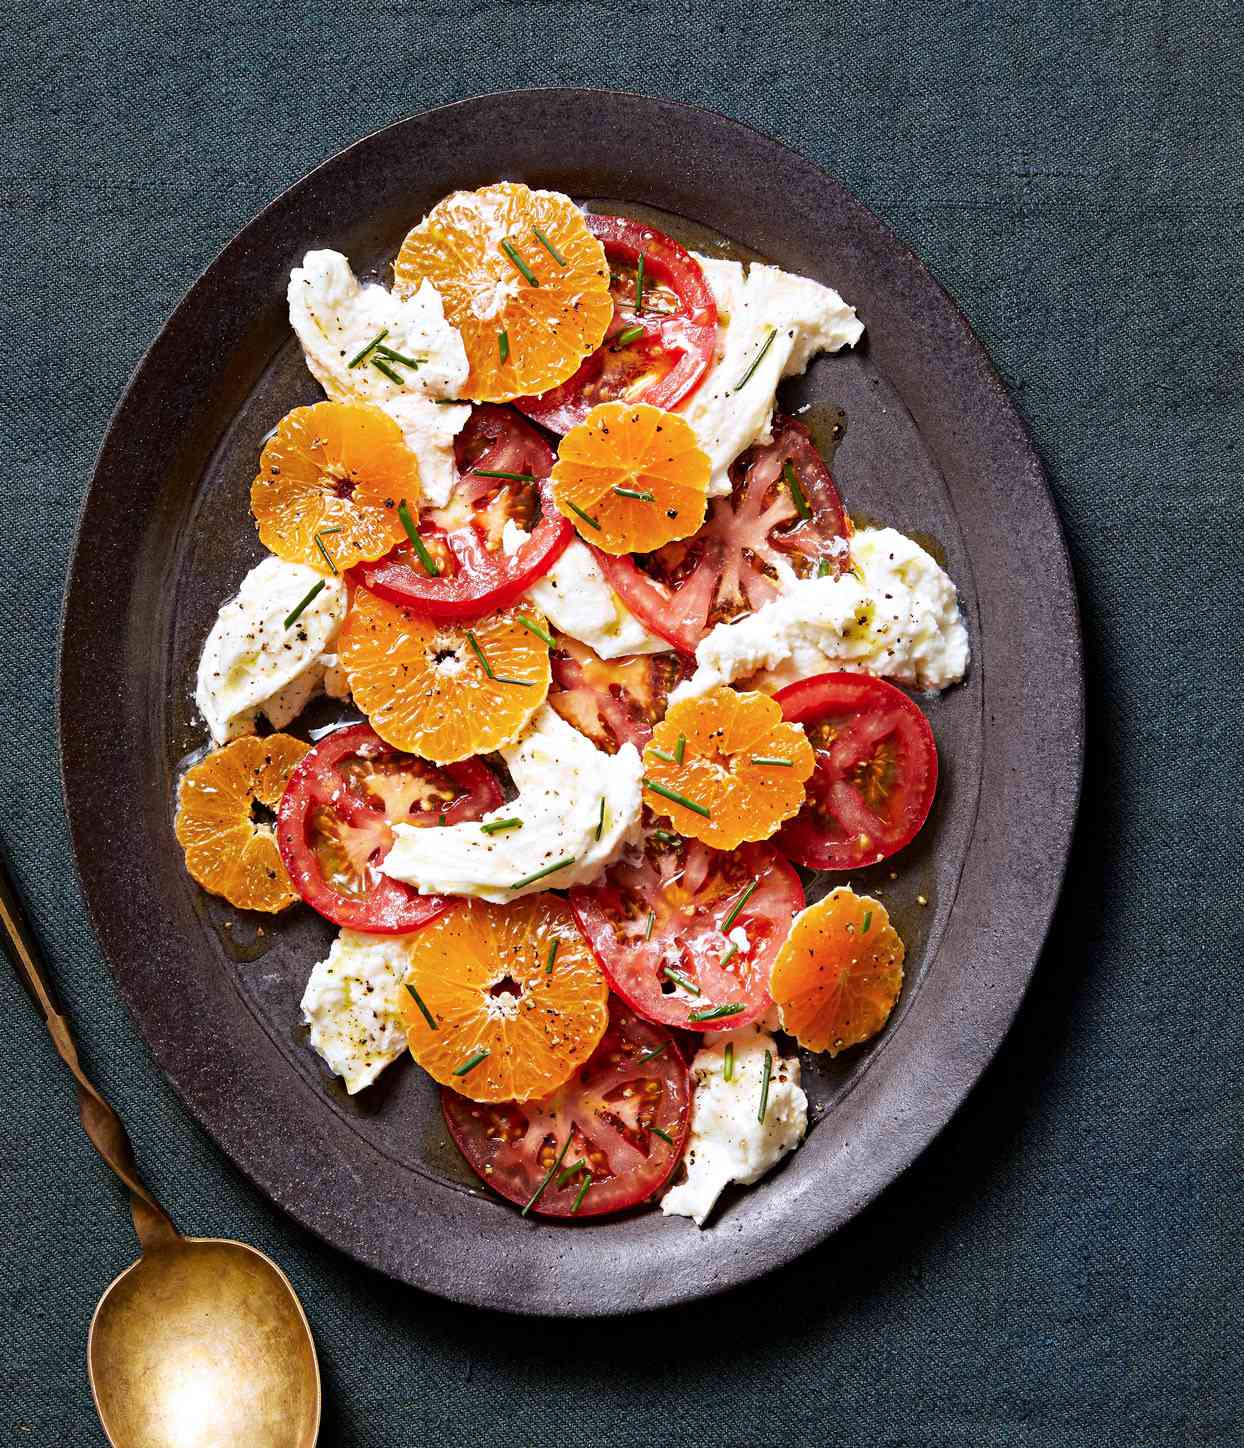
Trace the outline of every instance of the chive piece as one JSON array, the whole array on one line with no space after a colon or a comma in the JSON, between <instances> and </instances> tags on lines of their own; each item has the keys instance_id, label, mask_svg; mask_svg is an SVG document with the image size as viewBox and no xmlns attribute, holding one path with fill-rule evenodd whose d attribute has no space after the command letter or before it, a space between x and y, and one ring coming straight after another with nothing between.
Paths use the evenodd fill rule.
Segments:
<instances>
[{"instance_id":1,"label":"chive piece","mask_svg":"<svg viewBox=\"0 0 1244 1448\"><path fill-rule=\"evenodd\" d=\"M831 570L829 560L822 557L818 563L816 574L817 578L828 576Z\"/></svg>"},{"instance_id":2,"label":"chive piece","mask_svg":"<svg viewBox=\"0 0 1244 1448\"><path fill-rule=\"evenodd\" d=\"M405 981L405 988L422 1014L431 1030L438 1030L437 1022L413 985Z\"/></svg>"},{"instance_id":3,"label":"chive piece","mask_svg":"<svg viewBox=\"0 0 1244 1448\"><path fill-rule=\"evenodd\" d=\"M332 557L323 542L323 533L317 533L314 540L319 551L333 574L337 575L339 571Z\"/></svg>"},{"instance_id":4,"label":"chive piece","mask_svg":"<svg viewBox=\"0 0 1244 1448\"><path fill-rule=\"evenodd\" d=\"M482 832L490 835L515 828L523 828L523 821L517 817L512 817L485 823L480 826Z\"/></svg>"},{"instance_id":5,"label":"chive piece","mask_svg":"<svg viewBox=\"0 0 1244 1448\"><path fill-rule=\"evenodd\" d=\"M662 1055L667 1050L669 1042L665 1042L660 1046L647 1051L640 1055L636 1060L636 1065L644 1064Z\"/></svg>"},{"instance_id":6,"label":"chive piece","mask_svg":"<svg viewBox=\"0 0 1244 1448\"><path fill-rule=\"evenodd\" d=\"M497 675L493 675L493 680L498 683L507 685L525 687L533 687L535 681L529 681L516 679Z\"/></svg>"},{"instance_id":7,"label":"chive piece","mask_svg":"<svg viewBox=\"0 0 1244 1448\"><path fill-rule=\"evenodd\" d=\"M399 520L420 562L430 577L438 577L441 571L441 567L430 553L420 535L410 513L406 500L402 498L398 508Z\"/></svg>"},{"instance_id":8,"label":"chive piece","mask_svg":"<svg viewBox=\"0 0 1244 1448\"><path fill-rule=\"evenodd\" d=\"M489 1048L482 1048L452 1071L452 1076L457 1077L463 1077L473 1070L490 1056Z\"/></svg>"},{"instance_id":9,"label":"chive piece","mask_svg":"<svg viewBox=\"0 0 1244 1448\"><path fill-rule=\"evenodd\" d=\"M732 941L720 960L719 965L725 967L738 953L739 947L736 943Z\"/></svg>"},{"instance_id":10,"label":"chive piece","mask_svg":"<svg viewBox=\"0 0 1244 1448\"><path fill-rule=\"evenodd\" d=\"M466 633L467 642L477 657L487 677L492 680L496 679L495 672L483 651L473 630L467 628Z\"/></svg>"},{"instance_id":11,"label":"chive piece","mask_svg":"<svg viewBox=\"0 0 1244 1448\"><path fill-rule=\"evenodd\" d=\"M660 828L656 828L651 831L651 837L661 843L680 844L683 838L676 833Z\"/></svg>"},{"instance_id":12,"label":"chive piece","mask_svg":"<svg viewBox=\"0 0 1244 1448\"><path fill-rule=\"evenodd\" d=\"M302 614L323 589L326 585L327 579L320 579L299 602L284 620L284 627L288 629L300 618Z\"/></svg>"},{"instance_id":13,"label":"chive piece","mask_svg":"<svg viewBox=\"0 0 1244 1448\"><path fill-rule=\"evenodd\" d=\"M373 355L370 359L370 364L397 385L403 386L405 380L379 356Z\"/></svg>"},{"instance_id":14,"label":"chive piece","mask_svg":"<svg viewBox=\"0 0 1244 1448\"><path fill-rule=\"evenodd\" d=\"M612 345L612 351L618 351L632 342L644 336L646 330L643 325L636 325L627 329L616 336Z\"/></svg>"},{"instance_id":15,"label":"chive piece","mask_svg":"<svg viewBox=\"0 0 1244 1448\"><path fill-rule=\"evenodd\" d=\"M387 361L396 363L416 369L423 365L428 359L416 359L410 358L386 346L381 345L376 349L380 356Z\"/></svg>"},{"instance_id":16,"label":"chive piece","mask_svg":"<svg viewBox=\"0 0 1244 1448\"><path fill-rule=\"evenodd\" d=\"M766 1048L764 1055L764 1061L762 1073L761 1094L757 1118L758 1122L763 1124L766 1115L772 1070L772 1052Z\"/></svg>"},{"instance_id":17,"label":"chive piece","mask_svg":"<svg viewBox=\"0 0 1244 1448\"><path fill-rule=\"evenodd\" d=\"M505 240L500 243L501 249L531 287L539 287L539 280L511 242Z\"/></svg>"},{"instance_id":18,"label":"chive piece","mask_svg":"<svg viewBox=\"0 0 1244 1448\"><path fill-rule=\"evenodd\" d=\"M662 973L673 982L691 994L698 996L702 993L700 988L685 975L671 967L667 965L662 967Z\"/></svg>"},{"instance_id":19,"label":"chive piece","mask_svg":"<svg viewBox=\"0 0 1244 1448\"><path fill-rule=\"evenodd\" d=\"M872 920L872 911L868 909L865 913L860 933L867 933L870 928Z\"/></svg>"},{"instance_id":20,"label":"chive piece","mask_svg":"<svg viewBox=\"0 0 1244 1448\"><path fill-rule=\"evenodd\" d=\"M544 1178L524 1207L521 1209L520 1216L525 1217L531 1209L537 1202L559 1169L570 1144L573 1131L569 1132L560 1152Z\"/></svg>"},{"instance_id":21,"label":"chive piece","mask_svg":"<svg viewBox=\"0 0 1244 1448\"><path fill-rule=\"evenodd\" d=\"M587 1163L582 1158L569 1166L564 1167L558 1176L554 1184L555 1190L560 1190L576 1176L587 1169Z\"/></svg>"},{"instance_id":22,"label":"chive piece","mask_svg":"<svg viewBox=\"0 0 1244 1448\"><path fill-rule=\"evenodd\" d=\"M555 647L555 642L551 635L542 629L529 618L523 615L516 615L517 622L527 630L551 648Z\"/></svg>"},{"instance_id":23,"label":"chive piece","mask_svg":"<svg viewBox=\"0 0 1244 1448\"><path fill-rule=\"evenodd\" d=\"M770 326L768 337L760 349L745 373L732 390L737 393L745 386L754 374L770 347L776 335L776 328Z\"/></svg>"},{"instance_id":24,"label":"chive piece","mask_svg":"<svg viewBox=\"0 0 1244 1448\"><path fill-rule=\"evenodd\" d=\"M680 734L676 743L674 752L675 762L679 764L683 763L685 758L686 740L685 734Z\"/></svg>"},{"instance_id":25,"label":"chive piece","mask_svg":"<svg viewBox=\"0 0 1244 1448\"><path fill-rule=\"evenodd\" d=\"M451 406L466 405L459 399L434 399L434 405L445 406Z\"/></svg>"},{"instance_id":26,"label":"chive piece","mask_svg":"<svg viewBox=\"0 0 1244 1448\"><path fill-rule=\"evenodd\" d=\"M636 500L647 503L655 502L655 495L649 491L643 491L620 486L613 486L612 491L615 495Z\"/></svg>"},{"instance_id":27,"label":"chive piece","mask_svg":"<svg viewBox=\"0 0 1244 1448\"><path fill-rule=\"evenodd\" d=\"M533 234L539 243L560 266L564 267L568 265L567 261L539 228L533 226Z\"/></svg>"},{"instance_id":28,"label":"chive piece","mask_svg":"<svg viewBox=\"0 0 1244 1448\"><path fill-rule=\"evenodd\" d=\"M753 893L758 887L759 880L753 879L745 888L722 922L720 927L723 933L728 931Z\"/></svg>"},{"instance_id":29,"label":"chive piece","mask_svg":"<svg viewBox=\"0 0 1244 1448\"><path fill-rule=\"evenodd\" d=\"M645 284L645 253L641 251L638 260L636 274L634 307L637 314L641 314L643 310L643 296Z\"/></svg>"},{"instance_id":30,"label":"chive piece","mask_svg":"<svg viewBox=\"0 0 1244 1448\"><path fill-rule=\"evenodd\" d=\"M604 825L606 800L602 794L600 805L598 819L595 830L595 839L599 842L601 838Z\"/></svg>"},{"instance_id":31,"label":"chive piece","mask_svg":"<svg viewBox=\"0 0 1244 1448\"><path fill-rule=\"evenodd\" d=\"M658 1136L671 1146L673 1146L674 1142L671 1136L662 1128L655 1126L649 1128L651 1133Z\"/></svg>"},{"instance_id":32,"label":"chive piece","mask_svg":"<svg viewBox=\"0 0 1244 1448\"><path fill-rule=\"evenodd\" d=\"M688 1020L694 1022L705 1022L720 1019L739 1014L744 1010L744 1005L736 1003L690 1013Z\"/></svg>"},{"instance_id":33,"label":"chive piece","mask_svg":"<svg viewBox=\"0 0 1244 1448\"><path fill-rule=\"evenodd\" d=\"M650 940L656 919L655 912L650 910L648 914L643 940L647 941Z\"/></svg>"},{"instance_id":34,"label":"chive piece","mask_svg":"<svg viewBox=\"0 0 1244 1448\"><path fill-rule=\"evenodd\" d=\"M657 782L645 779L643 783L645 787L667 799L682 806L707 819L711 819L711 812L709 808L695 802L680 794L665 787Z\"/></svg>"},{"instance_id":35,"label":"chive piece","mask_svg":"<svg viewBox=\"0 0 1244 1448\"><path fill-rule=\"evenodd\" d=\"M389 334L389 329L386 327L350 360L348 364L349 369L357 368L378 344Z\"/></svg>"},{"instance_id":36,"label":"chive piece","mask_svg":"<svg viewBox=\"0 0 1244 1448\"><path fill-rule=\"evenodd\" d=\"M792 463L788 458L783 467L783 475L800 519L808 519L812 515Z\"/></svg>"},{"instance_id":37,"label":"chive piece","mask_svg":"<svg viewBox=\"0 0 1244 1448\"><path fill-rule=\"evenodd\" d=\"M443 827L447 826L447 815L445 812L441 812L438 817L438 826Z\"/></svg>"},{"instance_id":38,"label":"chive piece","mask_svg":"<svg viewBox=\"0 0 1244 1448\"><path fill-rule=\"evenodd\" d=\"M562 860L540 870L511 884L508 888L512 890L518 889L546 877L572 865L576 862L576 857L567 857Z\"/></svg>"},{"instance_id":39,"label":"chive piece","mask_svg":"<svg viewBox=\"0 0 1244 1448\"><path fill-rule=\"evenodd\" d=\"M600 531L601 527L599 520L588 514L574 503L567 499L567 506L585 522L595 530Z\"/></svg>"},{"instance_id":40,"label":"chive piece","mask_svg":"<svg viewBox=\"0 0 1244 1448\"><path fill-rule=\"evenodd\" d=\"M727 1042L724 1050L723 1071L723 1081L730 1082L733 1076L734 1058L734 1047L733 1042Z\"/></svg>"},{"instance_id":41,"label":"chive piece","mask_svg":"<svg viewBox=\"0 0 1244 1448\"><path fill-rule=\"evenodd\" d=\"M519 473L495 470L487 470L475 468L470 471L476 476L520 482L532 482L536 481L535 475L531 473Z\"/></svg>"},{"instance_id":42,"label":"chive piece","mask_svg":"<svg viewBox=\"0 0 1244 1448\"><path fill-rule=\"evenodd\" d=\"M679 762L673 754L660 749L652 745L650 751L654 757L658 758L665 762L674 763Z\"/></svg>"},{"instance_id":43,"label":"chive piece","mask_svg":"<svg viewBox=\"0 0 1244 1448\"><path fill-rule=\"evenodd\" d=\"M749 762L754 766L793 767L794 761L785 758L765 756L749 756Z\"/></svg>"},{"instance_id":44,"label":"chive piece","mask_svg":"<svg viewBox=\"0 0 1244 1448\"><path fill-rule=\"evenodd\" d=\"M508 360L510 351L510 347L508 335L508 331L504 330L497 333L499 353L499 361L503 366Z\"/></svg>"},{"instance_id":45,"label":"chive piece","mask_svg":"<svg viewBox=\"0 0 1244 1448\"><path fill-rule=\"evenodd\" d=\"M558 952L560 944L560 936L554 936L550 944L545 963L545 975L551 975Z\"/></svg>"},{"instance_id":46,"label":"chive piece","mask_svg":"<svg viewBox=\"0 0 1244 1448\"><path fill-rule=\"evenodd\" d=\"M570 1214L573 1215L577 1213L588 1190L593 1185L593 1178L590 1172L587 1172L584 1177L571 1208Z\"/></svg>"}]
</instances>

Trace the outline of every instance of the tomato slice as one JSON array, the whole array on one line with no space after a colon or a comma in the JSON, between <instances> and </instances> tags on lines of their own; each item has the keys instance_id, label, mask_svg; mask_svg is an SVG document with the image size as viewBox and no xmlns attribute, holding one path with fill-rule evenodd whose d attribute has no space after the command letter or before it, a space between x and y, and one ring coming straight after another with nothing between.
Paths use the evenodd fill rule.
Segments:
<instances>
[{"instance_id":1,"label":"tomato slice","mask_svg":"<svg viewBox=\"0 0 1244 1448\"><path fill-rule=\"evenodd\" d=\"M698 842L678 840L664 832L648 836L641 855L626 856L609 870L602 882L570 892L571 907L614 991L646 1017L663 1024L703 1031L730 1030L754 1023L769 1010L768 978L771 964L804 902L804 891L795 870L768 845L750 844L730 852L715 851ZM747 939L744 949L729 934L741 929ZM702 1018L719 1007L739 1007L721 1015Z\"/></svg>"},{"instance_id":2,"label":"tomato slice","mask_svg":"<svg viewBox=\"0 0 1244 1448\"><path fill-rule=\"evenodd\" d=\"M630 610L652 631L689 655L712 626L757 609L780 594L782 584L828 570L839 572L848 567L850 526L840 495L807 430L792 418L774 415L772 443L752 447L731 466L732 495L710 501L707 519L697 534L644 556L618 557L596 554L609 582Z\"/></svg>"},{"instance_id":3,"label":"tomato slice","mask_svg":"<svg viewBox=\"0 0 1244 1448\"><path fill-rule=\"evenodd\" d=\"M410 543L404 543L377 562L361 564L351 570L350 578L390 601L426 618L472 620L513 603L552 566L573 537L573 527L554 505L548 477L555 457L540 434L509 408L477 404L455 445L459 479L445 507L420 509L417 526L421 539L439 571L432 577ZM507 521L513 521L532 535L512 555L503 551L502 534Z\"/></svg>"},{"instance_id":4,"label":"tomato slice","mask_svg":"<svg viewBox=\"0 0 1244 1448\"><path fill-rule=\"evenodd\" d=\"M589 646L562 634L551 656L553 682L547 700L560 715L607 753L616 753L624 743L632 743L641 753L652 734L653 727L663 716L671 689L691 675L690 665L677 654L669 653L626 656L608 661L601 659Z\"/></svg>"},{"instance_id":5,"label":"tomato slice","mask_svg":"<svg viewBox=\"0 0 1244 1448\"><path fill-rule=\"evenodd\" d=\"M625 1210L649 1199L665 1185L683 1153L690 1128L692 1089L688 1071L672 1034L611 999L609 1026L592 1056L564 1086L545 1100L481 1105L444 1088L441 1102L451 1135L474 1171L500 1195L524 1207L549 1178L530 1211L547 1216L593 1216Z\"/></svg>"},{"instance_id":6,"label":"tomato slice","mask_svg":"<svg viewBox=\"0 0 1244 1448\"><path fill-rule=\"evenodd\" d=\"M281 856L294 885L305 902L331 922L367 933L401 935L428 923L453 903L450 897L418 894L412 887L381 874L379 868L394 841L394 823L434 826L477 819L503 802L504 795L493 773L475 759L440 767L394 749L378 737L369 724L361 723L329 733L303 758L290 777L277 812L276 837Z\"/></svg>"},{"instance_id":7,"label":"tomato slice","mask_svg":"<svg viewBox=\"0 0 1244 1448\"><path fill-rule=\"evenodd\" d=\"M540 424L562 435L582 421L595 404L618 399L675 410L698 388L713 362L717 327L717 306L698 262L681 245L656 228L621 216L586 215L588 227L603 245L610 267L615 313L602 344L565 383L537 397L517 398L516 405ZM644 260L642 295L638 296L640 255Z\"/></svg>"},{"instance_id":8,"label":"tomato slice","mask_svg":"<svg viewBox=\"0 0 1244 1448\"><path fill-rule=\"evenodd\" d=\"M938 762L933 734L925 715L912 699L889 682L857 673L835 672L795 682L774 695L788 721L802 723L815 751L816 767L807 784L807 800L800 812L777 836L776 843L792 860L814 869L851 870L883 860L907 845L926 822L937 786Z\"/></svg>"}]
</instances>

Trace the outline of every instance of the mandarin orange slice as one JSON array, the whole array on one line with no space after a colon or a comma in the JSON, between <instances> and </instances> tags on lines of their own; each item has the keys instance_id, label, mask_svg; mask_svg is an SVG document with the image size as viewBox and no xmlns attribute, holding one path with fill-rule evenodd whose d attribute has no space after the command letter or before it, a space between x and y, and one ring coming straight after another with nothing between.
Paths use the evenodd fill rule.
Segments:
<instances>
[{"instance_id":1,"label":"mandarin orange slice","mask_svg":"<svg viewBox=\"0 0 1244 1448\"><path fill-rule=\"evenodd\" d=\"M686 419L647 404L616 401L599 404L563 437L551 476L555 503L585 539L611 555L650 551L695 533L704 521L711 464Z\"/></svg>"},{"instance_id":2,"label":"mandarin orange slice","mask_svg":"<svg viewBox=\"0 0 1244 1448\"><path fill-rule=\"evenodd\" d=\"M518 183L502 182L471 192L456 192L439 203L405 238L394 266L396 292L409 296L427 279L441 296L447 320L460 331L471 369L462 395L476 401L504 402L520 396L542 393L568 379L602 341L614 312L603 245L591 234L578 207L560 192L534 191Z\"/></svg>"},{"instance_id":3,"label":"mandarin orange slice","mask_svg":"<svg viewBox=\"0 0 1244 1448\"><path fill-rule=\"evenodd\" d=\"M326 544L340 573L360 562L381 558L406 537L398 509L404 499L415 516L421 495L417 459L405 444L400 425L378 408L367 404L325 401L287 413L265 446L251 490L251 508L258 524L260 539L276 556L328 572L320 544Z\"/></svg>"},{"instance_id":4,"label":"mandarin orange slice","mask_svg":"<svg viewBox=\"0 0 1244 1448\"><path fill-rule=\"evenodd\" d=\"M396 748L444 765L499 748L516 740L547 696L551 677L548 648L537 633L518 621L518 613L544 633L547 629L539 612L528 606L501 611L466 627L418 616L360 587L356 591L338 642L338 655L356 702L380 737Z\"/></svg>"},{"instance_id":5,"label":"mandarin orange slice","mask_svg":"<svg viewBox=\"0 0 1244 1448\"><path fill-rule=\"evenodd\" d=\"M902 985L905 948L881 902L867 896L858 896L848 887L839 887L797 916L771 970L770 992L780 1011L783 1029L796 1037L804 1048L834 1054L871 1038L886 1024Z\"/></svg>"},{"instance_id":6,"label":"mandarin orange slice","mask_svg":"<svg viewBox=\"0 0 1244 1448\"><path fill-rule=\"evenodd\" d=\"M503 906L466 899L409 938L407 952L410 963L403 1009L411 1053L436 1081L475 1101L488 1102L542 1098L564 1084L595 1048L608 1025L607 983L565 900L546 891Z\"/></svg>"},{"instance_id":7,"label":"mandarin orange slice","mask_svg":"<svg viewBox=\"0 0 1244 1448\"><path fill-rule=\"evenodd\" d=\"M718 849L733 849L743 842L767 839L802 807L806 781L814 769L814 754L801 726L782 722L781 707L765 694L737 691L724 685L674 704L644 750L645 801L653 811L668 815L679 832Z\"/></svg>"},{"instance_id":8,"label":"mandarin orange slice","mask_svg":"<svg viewBox=\"0 0 1244 1448\"><path fill-rule=\"evenodd\" d=\"M308 743L280 733L261 738L253 736L242 737L208 755L188 771L179 784L175 836L183 848L188 872L205 890L222 897L238 908L277 913L299 899L281 860L271 824L256 818L255 805L275 812L292 770L308 751Z\"/></svg>"}]
</instances>

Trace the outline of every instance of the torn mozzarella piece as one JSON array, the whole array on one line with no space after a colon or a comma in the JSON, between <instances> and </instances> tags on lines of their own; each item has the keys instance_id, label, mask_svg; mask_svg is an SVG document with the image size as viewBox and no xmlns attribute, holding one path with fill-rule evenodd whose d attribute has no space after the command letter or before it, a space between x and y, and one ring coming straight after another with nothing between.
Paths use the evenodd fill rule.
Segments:
<instances>
[{"instance_id":1,"label":"torn mozzarella piece","mask_svg":"<svg viewBox=\"0 0 1244 1448\"><path fill-rule=\"evenodd\" d=\"M410 966L405 936L377 936L342 928L326 959L314 966L301 1002L304 1021L310 1029L309 1041L352 1095L372 1083L386 1066L406 1050L407 1040L401 1009L402 987Z\"/></svg>"}]
</instances>

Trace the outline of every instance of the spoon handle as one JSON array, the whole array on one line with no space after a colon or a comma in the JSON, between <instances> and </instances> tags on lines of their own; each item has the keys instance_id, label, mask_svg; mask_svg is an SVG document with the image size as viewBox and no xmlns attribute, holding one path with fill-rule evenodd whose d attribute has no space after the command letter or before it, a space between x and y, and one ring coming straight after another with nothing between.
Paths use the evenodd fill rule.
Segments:
<instances>
[{"instance_id":1,"label":"spoon handle","mask_svg":"<svg viewBox=\"0 0 1244 1448\"><path fill-rule=\"evenodd\" d=\"M5 855L0 851L0 942L12 966L34 995L42 1011L54 1045L77 1081L80 1113L84 1130L99 1154L128 1188L136 1233L145 1252L177 1237L175 1226L139 1178L131 1144L119 1118L83 1072L67 1019L57 1009L49 982Z\"/></svg>"}]
</instances>

